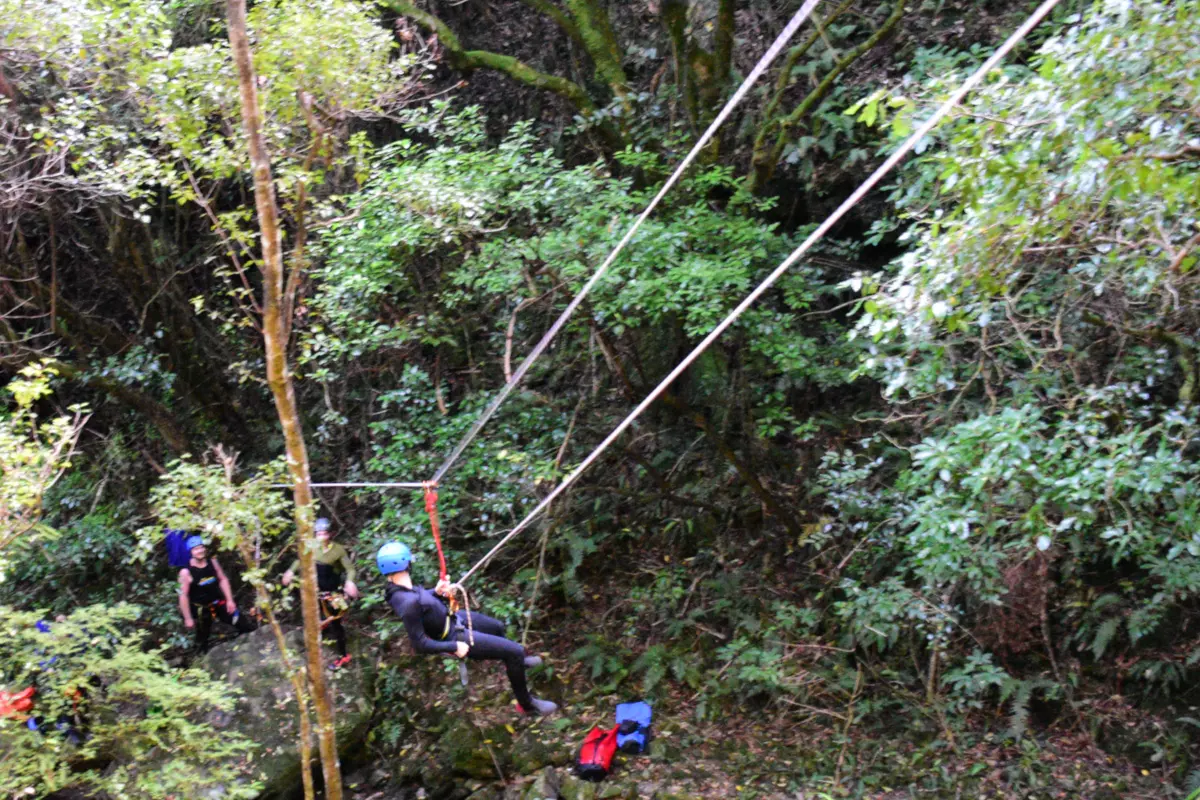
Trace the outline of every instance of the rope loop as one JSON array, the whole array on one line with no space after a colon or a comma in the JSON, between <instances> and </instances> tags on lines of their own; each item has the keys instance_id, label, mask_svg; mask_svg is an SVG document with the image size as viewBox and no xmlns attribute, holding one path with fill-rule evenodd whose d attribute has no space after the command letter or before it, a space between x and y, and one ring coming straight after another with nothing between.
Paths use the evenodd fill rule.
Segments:
<instances>
[{"instance_id":1,"label":"rope loop","mask_svg":"<svg viewBox=\"0 0 1200 800\"><path fill-rule=\"evenodd\" d=\"M466 588L460 583L452 583L449 588L453 604L454 599L460 596L462 601L463 610L465 611L468 634L468 642L470 646L474 646L475 642L474 638L473 625L468 594Z\"/></svg>"}]
</instances>

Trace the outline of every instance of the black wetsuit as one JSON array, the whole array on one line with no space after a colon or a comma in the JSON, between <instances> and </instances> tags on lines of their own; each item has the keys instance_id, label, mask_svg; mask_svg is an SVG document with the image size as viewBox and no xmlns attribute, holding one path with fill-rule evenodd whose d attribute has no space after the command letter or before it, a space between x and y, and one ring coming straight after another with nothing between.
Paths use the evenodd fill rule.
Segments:
<instances>
[{"instance_id":1,"label":"black wetsuit","mask_svg":"<svg viewBox=\"0 0 1200 800\"><path fill-rule=\"evenodd\" d=\"M447 602L432 591L418 585L410 589L389 583L385 592L388 603L403 622L414 650L423 654L454 654L458 642L468 642L467 612L461 610L454 616L449 615ZM533 709L533 702L528 689L524 661L526 653L523 646L504 637L505 627L499 620L471 611L470 620L475 638L467 657L473 660L500 660L504 662L509 680L517 700L523 709Z\"/></svg>"},{"instance_id":2,"label":"black wetsuit","mask_svg":"<svg viewBox=\"0 0 1200 800\"><path fill-rule=\"evenodd\" d=\"M195 624L196 644L200 654L207 651L214 616L237 629L240 634L254 629L253 623L243 615L234 618L226 608L216 571L211 558L208 558L204 567L196 567L189 563L186 568L192 579L188 594L188 599Z\"/></svg>"}]
</instances>

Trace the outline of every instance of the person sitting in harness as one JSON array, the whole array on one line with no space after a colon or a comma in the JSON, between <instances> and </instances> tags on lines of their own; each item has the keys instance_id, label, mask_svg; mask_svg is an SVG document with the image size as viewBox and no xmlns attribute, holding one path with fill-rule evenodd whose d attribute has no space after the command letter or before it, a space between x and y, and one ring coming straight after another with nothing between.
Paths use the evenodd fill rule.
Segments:
<instances>
[{"instance_id":1,"label":"person sitting in harness","mask_svg":"<svg viewBox=\"0 0 1200 800\"><path fill-rule=\"evenodd\" d=\"M523 646L504 637L505 625L500 621L476 612L458 611L451 615L447 600L451 592L451 583L442 579L432 591L414 583L409 570L413 559L410 549L400 542L389 542L379 549L376 560L378 569L388 582L385 592L387 602L403 622L410 641L415 651L422 654L449 654L461 659L502 661L521 712L527 714L548 715L558 709L556 703L532 697L527 686L526 669L541 664L540 657L527 655ZM474 642L468 645L468 614Z\"/></svg>"},{"instance_id":2,"label":"person sitting in harness","mask_svg":"<svg viewBox=\"0 0 1200 800\"><path fill-rule=\"evenodd\" d=\"M197 534L188 538L186 544L191 556L189 563L179 571L180 590L179 595L179 604L186 628L195 630L197 652L206 653L214 616L232 626L241 634L254 629L254 624L247 616L240 613L233 598L230 582L215 558L209 558L203 538Z\"/></svg>"},{"instance_id":3,"label":"person sitting in harness","mask_svg":"<svg viewBox=\"0 0 1200 800\"><path fill-rule=\"evenodd\" d=\"M331 524L327 518L318 518L314 524L314 531L318 544L314 554L316 565L322 629L327 627L333 635L338 657L331 665L336 670L349 664L351 657L347 651L346 633L341 619L349 608L349 601L358 598L358 589L354 581L356 572L347 550L341 544L332 542ZM283 575L281 581L284 586L291 584L301 565L297 558Z\"/></svg>"}]
</instances>

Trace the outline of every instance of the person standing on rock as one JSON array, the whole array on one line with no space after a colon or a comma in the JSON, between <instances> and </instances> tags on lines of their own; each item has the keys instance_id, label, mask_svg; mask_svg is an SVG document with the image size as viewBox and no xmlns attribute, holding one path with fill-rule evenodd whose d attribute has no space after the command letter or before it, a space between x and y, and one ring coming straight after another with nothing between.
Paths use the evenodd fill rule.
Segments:
<instances>
[{"instance_id":1,"label":"person standing on rock","mask_svg":"<svg viewBox=\"0 0 1200 800\"><path fill-rule=\"evenodd\" d=\"M195 630L197 651L201 654L207 653L213 618L218 618L241 633L253 630L255 624L239 612L233 597L230 582L215 558L209 558L203 538L194 534L187 539L186 544L191 556L189 563L179 571L180 584L179 603L185 626Z\"/></svg>"},{"instance_id":2,"label":"person standing on rock","mask_svg":"<svg viewBox=\"0 0 1200 800\"><path fill-rule=\"evenodd\" d=\"M400 542L389 542L379 549L376 560L379 570L388 582L385 593L388 603L403 622L414 650L422 654L450 654L460 659L485 660L498 660L503 662L520 710L527 714L548 715L557 710L557 704L533 697L528 690L526 669L541 663L540 657L527 655L523 646L504 637L505 625L500 621L476 612L460 611L451 615L446 598L450 595L450 583L444 580L440 581L432 591L413 583L410 571L413 556L409 548ZM473 644L468 644L468 613L474 640Z\"/></svg>"},{"instance_id":3,"label":"person standing on rock","mask_svg":"<svg viewBox=\"0 0 1200 800\"><path fill-rule=\"evenodd\" d=\"M328 628L333 635L338 657L331 666L336 670L349 664L351 658L347 650L346 633L341 619L349 608L349 601L358 598L358 589L354 581L356 573L353 563L346 549L341 544L332 542L331 520L321 517L314 522L314 531L318 544L314 554L317 576L322 629ZM285 587L292 583L301 563L296 559L280 579Z\"/></svg>"}]
</instances>

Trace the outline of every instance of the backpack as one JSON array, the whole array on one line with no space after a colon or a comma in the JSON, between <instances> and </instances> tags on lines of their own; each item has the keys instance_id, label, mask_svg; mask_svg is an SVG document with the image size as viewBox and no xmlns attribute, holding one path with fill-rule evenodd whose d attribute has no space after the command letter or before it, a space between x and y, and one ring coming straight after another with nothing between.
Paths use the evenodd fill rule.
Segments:
<instances>
[{"instance_id":1,"label":"backpack","mask_svg":"<svg viewBox=\"0 0 1200 800\"><path fill-rule=\"evenodd\" d=\"M181 529L166 529L164 541L170 566L174 568L181 568L189 565L191 556L190 551L186 546L186 542L189 536L189 532Z\"/></svg>"},{"instance_id":2,"label":"backpack","mask_svg":"<svg viewBox=\"0 0 1200 800\"><path fill-rule=\"evenodd\" d=\"M582 746L575 767L576 774L583 780L598 782L604 779L610 771L612 760L617 748L617 727L602 729L596 726L588 733Z\"/></svg>"},{"instance_id":3,"label":"backpack","mask_svg":"<svg viewBox=\"0 0 1200 800\"><path fill-rule=\"evenodd\" d=\"M650 704L643 702L619 703L616 708L616 721L618 729L617 746L622 752L633 755L645 755L649 742L650 729L652 721L652 710Z\"/></svg>"},{"instance_id":4,"label":"backpack","mask_svg":"<svg viewBox=\"0 0 1200 800\"><path fill-rule=\"evenodd\" d=\"M28 712L32 709L33 703L32 697L35 693L35 688L31 686L19 692L11 693L0 689L0 719L9 718Z\"/></svg>"}]
</instances>

